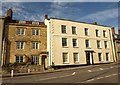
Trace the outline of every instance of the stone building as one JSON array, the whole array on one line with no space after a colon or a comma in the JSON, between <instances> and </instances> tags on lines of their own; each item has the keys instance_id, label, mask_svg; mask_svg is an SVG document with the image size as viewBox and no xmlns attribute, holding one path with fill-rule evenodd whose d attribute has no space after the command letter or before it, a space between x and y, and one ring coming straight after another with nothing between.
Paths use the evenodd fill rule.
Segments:
<instances>
[{"instance_id":1,"label":"stone building","mask_svg":"<svg viewBox=\"0 0 120 85\"><path fill-rule=\"evenodd\" d=\"M47 43L47 28L44 23L44 22L31 21L19 20L12 20L12 11L10 8L7 12L7 15L8 13L11 19L10 22L9 20L5 26L6 30L6 36L7 34L6 41L7 39L7 44L6 44L7 46L5 50L6 51L6 55L4 55L4 59L3 60L4 64L19 62L18 63L24 62L27 63L31 62L31 63L39 65L44 65L42 66L47 67L48 65L48 60Z\"/></svg>"}]
</instances>

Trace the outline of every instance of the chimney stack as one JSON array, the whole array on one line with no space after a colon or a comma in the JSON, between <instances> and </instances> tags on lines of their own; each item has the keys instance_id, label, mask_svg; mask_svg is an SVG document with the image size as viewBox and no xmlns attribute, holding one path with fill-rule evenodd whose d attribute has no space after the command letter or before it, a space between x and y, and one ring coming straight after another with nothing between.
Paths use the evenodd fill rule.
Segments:
<instances>
[{"instance_id":1,"label":"chimney stack","mask_svg":"<svg viewBox=\"0 0 120 85\"><path fill-rule=\"evenodd\" d=\"M120 28L118 28L118 33L120 36Z\"/></svg>"},{"instance_id":2,"label":"chimney stack","mask_svg":"<svg viewBox=\"0 0 120 85\"><path fill-rule=\"evenodd\" d=\"M45 15L45 19L48 19L48 15Z\"/></svg>"},{"instance_id":3,"label":"chimney stack","mask_svg":"<svg viewBox=\"0 0 120 85\"><path fill-rule=\"evenodd\" d=\"M111 29L112 30L112 34L115 34L115 30L113 26Z\"/></svg>"},{"instance_id":4,"label":"chimney stack","mask_svg":"<svg viewBox=\"0 0 120 85\"><path fill-rule=\"evenodd\" d=\"M8 9L7 12L7 16L11 18L12 20L12 13L13 15L12 9Z\"/></svg>"},{"instance_id":5,"label":"chimney stack","mask_svg":"<svg viewBox=\"0 0 120 85\"><path fill-rule=\"evenodd\" d=\"M92 23L95 25L97 25L97 22Z\"/></svg>"}]
</instances>

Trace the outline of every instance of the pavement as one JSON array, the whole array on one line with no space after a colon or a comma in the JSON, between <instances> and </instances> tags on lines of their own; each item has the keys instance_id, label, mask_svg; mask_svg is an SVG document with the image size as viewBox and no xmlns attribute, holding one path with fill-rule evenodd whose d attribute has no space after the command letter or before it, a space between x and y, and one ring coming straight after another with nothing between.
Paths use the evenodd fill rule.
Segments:
<instances>
[{"instance_id":1,"label":"pavement","mask_svg":"<svg viewBox=\"0 0 120 85\"><path fill-rule=\"evenodd\" d=\"M46 70L41 72L36 72L22 73L14 73L13 77L22 76L32 75L41 74L51 73L64 71L71 70L79 69L83 69L89 67L97 67L102 65L102 66L106 65L110 65L110 64L100 64L98 65L92 65L84 66L74 67L61 69L53 70L54 69L50 70ZM2 78L11 77L11 74L2 74L2 76L1 74ZM114 64L118 65L115 63L111 63L111 66L112 65L116 65Z\"/></svg>"}]
</instances>

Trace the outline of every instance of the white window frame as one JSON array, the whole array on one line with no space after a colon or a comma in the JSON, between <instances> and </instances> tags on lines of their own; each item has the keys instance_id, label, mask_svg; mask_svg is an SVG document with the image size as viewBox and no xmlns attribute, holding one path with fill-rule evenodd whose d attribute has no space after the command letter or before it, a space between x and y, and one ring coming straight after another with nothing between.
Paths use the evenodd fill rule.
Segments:
<instances>
[{"instance_id":1,"label":"white window frame","mask_svg":"<svg viewBox=\"0 0 120 85\"><path fill-rule=\"evenodd\" d=\"M76 34L77 34L77 30L76 26L72 26L72 34ZM73 28L75 29L75 33L74 33Z\"/></svg>"},{"instance_id":2,"label":"white window frame","mask_svg":"<svg viewBox=\"0 0 120 85\"><path fill-rule=\"evenodd\" d=\"M39 65L40 61L40 56L36 55L32 55L32 62L33 60L34 64ZM38 59L38 60L37 61L37 59Z\"/></svg>"},{"instance_id":3,"label":"white window frame","mask_svg":"<svg viewBox=\"0 0 120 85\"><path fill-rule=\"evenodd\" d=\"M97 40L97 48L102 48L101 41L100 40ZM98 43L99 45L101 47L98 47ZM99 41L99 44L98 42Z\"/></svg>"},{"instance_id":4,"label":"white window frame","mask_svg":"<svg viewBox=\"0 0 120 85\"><path fill-rule=\"evenodd\" d=\"M105 54L106 56L106 60L107 62L111 60L110 59L109 53L107 53ZM108 54L108 61L107 59L107 55Z\"/></svg>"},{"instance_id":5,"label":"white window frame","mask_svg":"<svg viewBox=\"0 0 120 85\"><path fill-rule=\"evenodd\" d=\"M25 43L21 41L17 41L16 44L16 49L24 49L24 45Z\"/></svg>"},{"instance_id":6,"label":"white window frame","mask_svg":"<svg viewBox=\"0 0 120 85\"><path fill-rule=\"evenodd\" d=\"M40 30L38 29L32 29L32 35L36 35L40 35ZM37 33L38 30L38 34ZM34 32L34 33L33 34L33 32Z\"/></svg>"},{"instance_id":7,"label":"white window frame","mask_svg":"<svg viewBox=\"0 0 120 85\"><path fill-rule=\"evenodd\" d=\"M74 63L78 63L79 61L79 53L78 52L74 52L73 54ZM77 54L77 61L75 61L75 55L74 54Z\"/></svg>"},{"instance_id":8,"label":"white window frame","mask_svg":"<svg viewBox=\"0 0 120 85\"><path fill-rule=\"evenodd\" d=\"M67 26L65 25L61 25L61 33L66 34L67 32ZM65 32L63 32L63 30L62 26L65 26Z\"/></svg>"},{"instance_id":9,"label":"white window frame","mask_svg":"<svg viewBox=\"0 0 120 85\"><path fill-rule=\"evenodd\" d=\"M40 45L39 42L32 42L32 49L36 50L35 49L39 49L39 46ZM33 44L34 44L34 47L33 47ZM38 44L36 45L36 44ZM38 46L37 46L38 45Z\"/></svg>"},{"instance_id":10,"label":"white window frame","mask_svg":"<svg viewBox=\"0 0 120 85\"><path fill-rule=\"evenodd\" d=\"M76 46L72 46L74 47L78 47L78 39L73 38L72 40L72 44L73 44L73 40L76 40Z\"/></svg>"},{"instance_id":11,"label":"white window frame","mask_svg":"<svg viewBox=\"0 0 120 85\"><path fill-rule=\"evenodd\" d=\"M63 64L68 64L69 62L69 54L67 52L63 52L62 54ZM63 56L64 58L63 54L67 54L67 61L65 63L64 60Z\"/></svg>"},{"instance_id":12,"label":"white window frame","mask_svg":"<svg viewBox=\"0 0 120 85\"><path fill-rule=\"evenodd\" d=\"M90 40L89 39L85 39L85 47L87 48L91 48ZM86 47L86 40L88 40L89 47Z\"/></svg>"},{"instance_id":13,"label":"white window frame","mask_svg":"<svg viewBox=\"0 0 120 85\"><path fill-rule=\"evenodd\" d=\"M26 21L19 21L19 24L26 24Z\"/></svg>"},{"instance_id":14,"label":"white window frame","mask_svg":"<svg viewBox=\"0 0 120 85\"><path fill-rule=\"evenodd\" d=\"M105 41L104 42L104 47L107 48L109 48L109 44L108 41ZM105 47L105 42L106 42L107 47Z\"/></svg>"},{"instance_id":15,"label":"white window frame","mask_svg":"<svg viewBox=\"0 0 120 85\"><path fill-rule=\"evenodd\" d=\"M62 47L68 47L68 43L68 39L66 38L62 38ZM67 45L65 46L63 46L63 39L66 39L66 43Z\"/></svg>"},{"instance_id":16,"label":"white window frame","mask_svg":"<svg viewBox=\"0 0 120 85\"><path fill-rule=\"evenodd\" d=\"M22 58L22 62L24 62L24 56L18 55L16 55L16 63L17 61L17 56L19 58L18 63L21 63L21 56Z\"/></svg>"},{"instance_id":17,"label":"white window frame","mask_svg":"<svg viewBox=\"0 0 120 85\"><path fill-rule=\"evenodd\" d=\"M96 37L100 37L100 30L96 29L95 31L96 33ZM97 33L98 31L98 35Z\"/></svg>"},{"instance_id":18,"label":"white window frame","mask_svg":"<svg viewBox=\"0 0 120 85\"><path fill-rule=\"evenodd\" d=\"M24 28L17 28L16 34L19 35L25 35L25 33L26 29ZM23 32L22 33L22 31L23 31Z\"/></svg>"},{"instance_id":19,"label":"white window frame","mask_svg":"<svg viewBox=\"0 0 120 85\"><path fill-rule=\"evenodd\" d=\"M106 38L107 38L107 31L105 30L103 30L103 37ZM105 35L104 37L104 33L105 31Z\"/></svg>"},{"instance_id":20,"label":"white window frame","mask_svg":"<svg viewBox=\"0 0 120 85\"><path fill-rule=\"evenodd\" d=\"M89 36L89 28L84 28L84 33L85 33L85 36ZM87 34L86 34L86 31L87 31ZM86 30L87 29L87 30Z\"/></svg>"},{"instance_id":21,"label":"white window frame","mask_svg":"<svg viewBox=\"0 0 120 85\"><path fill-rule=\"evenodd\" d=\"M101 61L98 62L101 62L103 61L103 56L101 52L100 55L101 53ZM98 61L99 59L99 52L98 54Z\"/></svg>"}]
</instances>

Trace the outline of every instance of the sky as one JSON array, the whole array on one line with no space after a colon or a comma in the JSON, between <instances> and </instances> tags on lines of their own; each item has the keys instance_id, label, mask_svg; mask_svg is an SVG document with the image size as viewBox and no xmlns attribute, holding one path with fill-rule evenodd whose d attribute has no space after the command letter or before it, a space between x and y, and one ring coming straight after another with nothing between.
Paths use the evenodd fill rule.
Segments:
<instances>
[{"instance_id":1,"label":"sky","mask_svg":"<svg viewBox=\"0 0 120 85\"><path fill-rule=\"evenodd\" d=\"M6 14L7 9L12 8L13 12L13 19L18 20L27 20L40 21L44 21L44 15L46 14L50 17L59 18L64 19L77 21L91 23L96 22L101 25L111 26L115 27L115 30L117 34L118 24L118 3L116 2L61 2L55 1L57 2L2 2L2 7L1 5L2 12L2 16L5 16Z\"/></svg>"}]
</instances>

